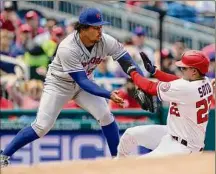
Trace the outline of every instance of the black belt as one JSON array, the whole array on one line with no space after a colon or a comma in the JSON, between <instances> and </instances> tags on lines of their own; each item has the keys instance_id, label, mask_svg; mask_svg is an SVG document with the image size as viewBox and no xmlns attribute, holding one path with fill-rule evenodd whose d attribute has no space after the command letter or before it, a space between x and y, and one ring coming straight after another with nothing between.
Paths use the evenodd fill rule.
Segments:
<instances>
[{"instance_id":1,"label":"black belt","mask_svg":"<svg viewBox=\"0 0 216 174\"><path fill-rule=\"evenodd\" d=\"M186 140L182 139L180 143L184 145L185 146L189 145L188 144L188 142ZM173 136L171 137L177 141L179 140L179 137L175 136ZM201 147L199 151L203 151L203 147L202 149Z\"/></svg>"}]
</instances>

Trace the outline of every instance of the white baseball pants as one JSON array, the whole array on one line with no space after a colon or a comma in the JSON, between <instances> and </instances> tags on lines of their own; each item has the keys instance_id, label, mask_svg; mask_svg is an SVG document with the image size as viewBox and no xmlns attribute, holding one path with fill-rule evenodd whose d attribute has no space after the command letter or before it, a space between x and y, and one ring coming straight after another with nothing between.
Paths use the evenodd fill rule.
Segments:
<instances>
[{"instance_id":1,"label":"white baseball pants","mask_svg":"<svg viewBox=\"0 0 216 174\"><path fill-rule=\"evenodd\" d=\"M38 111L37 116L35 120L32 124L33 128L38 135L40 137L44 136L53 126L61 110L65 103L67 103L70 99L74 99L77 104L84 109L90 113L95 119L99 121L100 125L103 126L107 125L113 122L114 120L113 116L105 99L101 97L96 96L84 91L75 83L67 82L60 80L55 77L51 75L48 75L45 84Z\"/></svg>"}]
</instances>

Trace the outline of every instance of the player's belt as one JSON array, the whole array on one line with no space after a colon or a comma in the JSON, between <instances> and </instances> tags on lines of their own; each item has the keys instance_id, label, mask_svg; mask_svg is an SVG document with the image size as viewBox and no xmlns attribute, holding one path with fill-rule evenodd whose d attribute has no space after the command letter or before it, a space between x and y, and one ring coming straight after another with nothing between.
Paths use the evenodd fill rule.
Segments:
<instances>
[{"instance_id":1,"label":"player's belt","mask_svg":"<svg viewBox=\"0 0 216 174\"><path fill-rule=\"evenodd\" d=\"M180 143L184 145L185 146L189 145L188 144L188 142L186 140L182 139ZM179 140L179 137L175 136L173 136L171 137L177 141ZM203 151L203 147L202 149L201 147L199 151Z\"/></svg>"}]
</instances>

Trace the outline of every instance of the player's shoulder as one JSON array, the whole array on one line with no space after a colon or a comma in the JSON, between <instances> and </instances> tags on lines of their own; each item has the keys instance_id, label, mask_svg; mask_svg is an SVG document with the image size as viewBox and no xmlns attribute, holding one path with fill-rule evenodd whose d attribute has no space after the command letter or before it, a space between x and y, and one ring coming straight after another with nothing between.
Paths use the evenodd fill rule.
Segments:
<instances>
[{"instance_id":1,"label":"player's shoulder","mask_svg":"<svg viewBox=\"0 0 216 174\"><path fill-rule=\"evenodd\" d=\"M189 81L182 79L184 78L179 78L179 79L169 82L170 83L174 85L182 85L182 86L190 84L189 83Z\"/></svg>"},{"instance_id":2,"label":"player's shoulder","mask_svg":"<svg viewBox=\"0 0 216 174\"><path fill-rule=\"evenodd\" d=\"M166 82L170 84L169 86L173 89L181 90L182 91L186 91L184 90L188 91L193 90L195 86L191 84L191 82L182 78L169 82Z\"/></svg>"},{"instance_id":3,"label":"player's shoulder","mask_svg":"<svg viewBox=\"0 0 216 174\"><path fill-rule=\"evenodd\" d=\"M59 45L58 47L59 49L62 48L67 48L68 50L77 52L77 49L79 49L76 38L76 32L73 32L70 34L64 39L62 41Z\"/></svg>"},{"instance_id":4,"label":"player's shoulder","mask_svg":"<svg viewBox=\"0 0 216 174\"><path fill-rule=\"evenodd\" d=\"M202 86L202 85L207 83L210 84L210 81L208 77L206 77L202 80L200 80L192 81L186 80L182 78L175 80L169 83L171 83L171 86L182 88L184 88L188 90L192 90L196 89L200 86Z\"/></svg>"}]
</instances>

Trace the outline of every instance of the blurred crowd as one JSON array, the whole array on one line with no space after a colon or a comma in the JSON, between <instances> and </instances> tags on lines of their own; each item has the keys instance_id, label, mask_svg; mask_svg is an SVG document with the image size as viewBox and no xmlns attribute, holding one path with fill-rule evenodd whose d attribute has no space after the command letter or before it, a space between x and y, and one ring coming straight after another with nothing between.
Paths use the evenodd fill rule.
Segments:
<instances>
[{"instance_id":1,"label":"blurred crowd","mask_svg":"<svg viewBox=\"0 0 216 174\"><path fill-rule=\"evenodd\" d=\"M45 18L37 11L30 10L19 12L14 2L10 1L6 1L3 5L0 18L0 32L1 36L0 45L0 54L11 57L13 59L23 63L29 68L29 80L24 79L23 71L20 67L5 61L0 60L1 89L0 96L1 94L0 107L2 109L14 109L18 108L25 109L38 109L40 98L42 93L43 85L48 66L55 55L59 43L69 34L74 31L74 23L70 21L65 22L64 25L59 21L54 18ZM181 71L173 64L179 60L183 52L188 49L185 45L183 40L177 40L170 49L164 48L161 52L146 45L145 41L146 37L146 33L144 29L138 26L133 32L131 38L126 38L123 44L134 60L144 72L145 76L152 78L144 68L139 52L144 51L157 67L165 72L181 76ZM113 89L120 88L120 94L125 100L125 108L140 108L137 102L132 98L132 91L135 87L131 81L127 79L127 75L122 71L118 64L113 62L111 58L109 58L102 62L94 72L95 78L124 78L126 83L122 85L115 84L111 86ZM202 11L203 13L212 12L212 8L211 3L205 10L203 5L195 2L190 4L188 8L180 8L180 6L185 6L185 3L171 3L166 4L162 1L156 2L147 2L127 1L128 6L135 5L155 11L159 8L164 9L169 9L167 13L177 17L182 17L181 13L184 14L187 9L189 14L190 8L196 9L192 12L196 15L196 11ZM211 44L203 49L209 57L211 62L210 68L207 76L211 78L215 78L215 44ZM80 108L72 100L66 104L63 109ZM119 107L113 103L110 103L110 107L114 109L119 109ZM165 6L169 4L169 8Z\"/></svg>"},{"instance_id":2,"label":"blurred crowd","mask_svg":"<svg viewBox=\"0 0 216 174\"><path fill-rule=\"evenodd\" d=\"M166 13L166 15L181 19L187 21L207 26L214 28L215 26L215 22L214 24L215 18L215 2L213 1L141 1L127 0L126 3L128 10L134 11L137 10L132 7L137 6L142 8L160 13Z\"/></svg>"}]
</instances>

